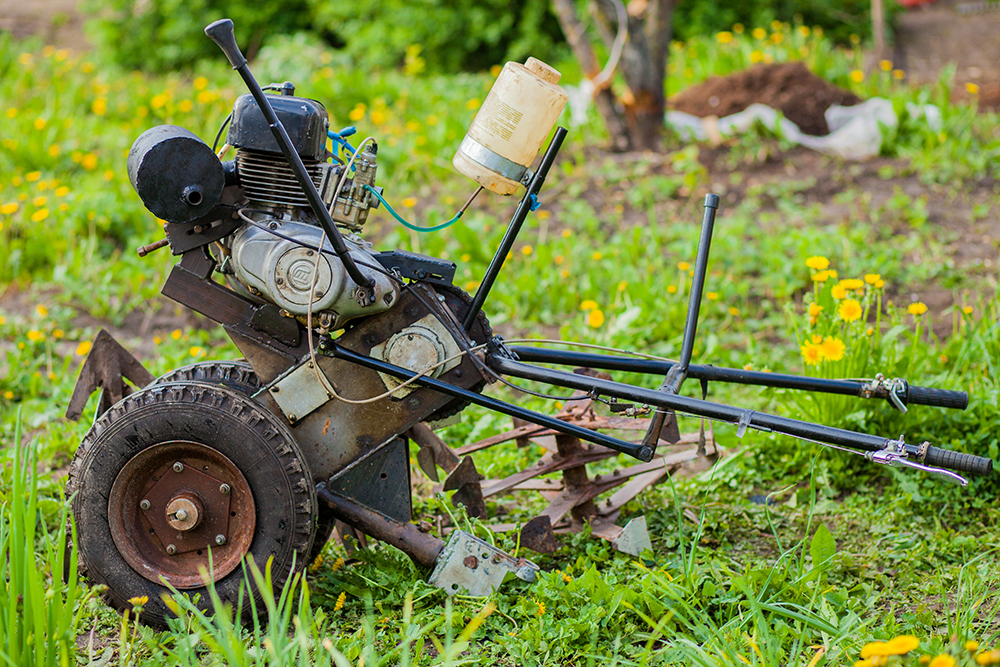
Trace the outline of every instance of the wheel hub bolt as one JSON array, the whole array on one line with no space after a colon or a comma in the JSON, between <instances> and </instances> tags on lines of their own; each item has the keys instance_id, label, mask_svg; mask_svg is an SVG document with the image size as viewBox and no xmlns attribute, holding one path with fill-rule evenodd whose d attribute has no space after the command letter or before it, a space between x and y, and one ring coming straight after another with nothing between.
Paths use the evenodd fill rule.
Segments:
<instances>
[{"instance_id":1,"label":"wheel hub bolt","mask_svg":"<svg viewBox=\"0 0 1000 667\"><path fill-rule=\"evenodd\" d=\"M151 505L150 501L146 499L143 499L140 503L140 508L145 511L150 509Z\"/></svg>"},{"instance_id":2,"label":"wheel hub bolt","mask_svg":"<svg viewBox=\"0 0 1000 667\"><path fill-rule=\"evenodd\" d=\"M184 465L180 462L175 462L172 467L173 471L177 473L181 473L184 469Z\"/></svg>"},{"instance_id":3,"label":"wheel hub bolt","mask_svg":"<svg viewBox=\"0 0 1000 667\"><path fill-rule=\"evenodd\" d=\"M170 500L166 507L166 520L170 527L179 531L189 531L195 529L201 522L205 510L198 498L190 494L185 493L177 496Z\"/></svg>"},{"instance_id":4,"label":"wheel hub bolt","mask_svg":"<svg viewBox=\"0 0 1000 667\"><path fill-rule=\"evenodd\" d=\"M224 535L220 534L215 537L215 541L217 545L221 546L226 544L226 538Z\"/></svg>"},{"instance_id":5,"label":"wheel hub bolt","mask_svg":"<svg viewBox=\"0 0 1000 667\"><path fill-rule=\"evenodd\" d=\"M224 483L220 485L219 489L220 493L224 495L228 495L230 493L231 487L227 484Z\"/></svg>"},{"instance_id":6,"label":"wheel hub bolt","mask_svg":"<svg viewBox=\"0 0 1000 667\"><path fill-rule=\"evenodd\" d=\"M179 521L184 521L189 517L186 511L182 509L178 509L174 514L175 518Z\"/></svg>"},{"instance_id":7,"label":"wheel hub bolt","mask_svg":"<svg viewBox=\"0 0 1000 667\"><path fill-rule=\"evenodd\" d=\"M177 548L176 546L172 544L168 544L166 548L166 550L169 555L173 555L177 552Z\"/></svg>"}]
</instances>

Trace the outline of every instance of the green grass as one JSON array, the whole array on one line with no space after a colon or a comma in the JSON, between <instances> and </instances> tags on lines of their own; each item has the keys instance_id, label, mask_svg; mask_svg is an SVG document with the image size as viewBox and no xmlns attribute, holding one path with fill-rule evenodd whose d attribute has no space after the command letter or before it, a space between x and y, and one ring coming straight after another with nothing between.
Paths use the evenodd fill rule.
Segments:
<instances>
[{"instance_id":1,"label":"green grass","mask_svg":"<svg viewBox=\"0 0 1000 667\"><path fill-rule=\"evenodd\" d=\"M948 652L969 663L968 640L992 647L1000 640L995 592L999 584L997 478L974 481L966 491L784 437L752 433L738 441L730 427L717 426L719 442L739 451L713 472L652 488L625 508L625 516L646 514L653 540L653 563L622 556L588 534L569 536L560 552L536 558L545 571L534 586L514 580L490 598L446 597L424 583L426 574L393 549L376 546L345 567L331 544L321 565L263 604L251 626L239 628L221 606L211 618L178 596L179 617L165 633L135 624L141 602L125 620L97 602L94 589L61 578L67 507L52 472L66 466L87 425L61 421L87 342L100 322L137 329L175 259L161 253L139 260L132 249L158 239L160 229L127 184L123 160L132 140L152 124L182 124L209 142L241 89L228 65L153 78L1 36L0 108L5 124L0 169L0 291L25 304L0 313L0 436L5 444L0 524L6 575L1 619L10 664L73 663L194 665L417 664L580 665L831 665L852 664L866 643L912 633L922 640L916 655ZM878 203L854 181L863 167L826 159L822 164L841 192L830 200L850 212L831 219L817 199L817 177L749 178L794 161L779 139L757 132L722 147L722 170L705 168L706 146L676 146L666 156L608 156L593 148L605 140L595 118L573 132L487 306L492 325L509 336L555 336L666 355L678 353L704 192L722 186L744 195L726 199L718 224L695 358L700 362L802 372L801 346L815 333L842 338L848 361L807 367L811 373L904 372L916 384L970 390L970 408L960 414L916 406L903 418L881 403L802 401L789 392L712 385L712 399L940 445L998 459L1000 317L995 268L973 272L954 266L928 200L896 190ZM492 83L489 74L419 78L403 72L365 73L323 51L312 52L306 68L291 43L264 52L255 67L262 81L294 79L300 93L326 102L334 127L352 124L379 139L380 181L388 199L409 219L424 225L449 218L473 187L449 166L453 150ZM862 53L840 51L814 31L776 24L760 39L751 31L675 45L671 52L671 90L760 61L801 58L821 75L864 96L887 95L902 115L901 127L886 145L877 178L895 182L918 175L928 193L950 192L960 201L998 169L997 117L948 100L947 84L913 89L882 68L860 77ZM401 247L456 260L459 285L474 290L512 213L513 201L484 198L448 232L418 236L375 215L366 233L382 248ZM806 257L825 255L843 279L879 273L886 283L878 353L866 347L865 332L834 319L833 279L816 292ZM238 356L221 331L172 324L130 344L156 375L197 359ZM913 285L947 285L971 309L911 316L900 305ZM508 429L508 419L473 407L443 435L455 446ZM510 446L478 454L477 467L492 478L529 465L539 451ZM904 113L908 102L939 104L944 126L936 132ZM540 508L536 497L490 503L522 521ZM440 499L415 498L417 516L450 520ZM994 192L971 205L970 220L996 217ZM553 406L503 390L496 393L545 412ZM809 326L806 307L813 298L825 308L823 320ZM951 334L940 339L928 333L939 322L953 322ZM619 377L651 385L657 378ZM769 494L771 506L748 500Z\"/></svg>"}]
</instances>

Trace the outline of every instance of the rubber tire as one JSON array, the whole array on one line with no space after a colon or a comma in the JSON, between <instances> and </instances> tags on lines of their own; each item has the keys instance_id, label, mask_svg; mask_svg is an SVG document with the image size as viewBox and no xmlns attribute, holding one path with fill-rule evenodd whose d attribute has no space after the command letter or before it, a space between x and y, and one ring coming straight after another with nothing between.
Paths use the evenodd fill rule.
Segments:
<instances>
[{"instance_id":1,"label":"rubber tire","mask_svg":"<svg viewBox=\"0 0 1000 667\"><path fill-rule=\"evenodd\" d=\"M147 386L159 385L175 382L197 382L224 386L249 396L254 394L261 389L262 385L251 365L243 360L228 361L224 360L207 361L197 362L171 371L157 378Z\"/></svg>"},{"instance_id":2,"label":"rubber tire","mask_svg":"<svg viewBox=\"0 0 1000 667\"><path fill-rule=\"evenodd\" d=\"M71 497L78 534L80 554L91 581L108 586L106 601L119 610L131 609L130 598L148 596L141 622L164 627L170 613L160 596L170 590L137 574L121 556L110 533L108 499L115 478L129 460L142 451L179 437L213 447L235 463L247 480L256 505L256 527L248 552L262 572L270 557L273 586L279 592L292 573L304 568L315 536L317 497L305 459L286 425L247 396L222 386L193 383L171 383L150 386L123 399L98 419L83 440L70 467L67 495ZM242 567L214 582L221 599L236 606L243 581ZM200 593L199 607L208 611L212 603L205 587L183 590L193 598ZM254 599L261 610L260 593L251 582L252 597L245 595L241 612L245 618Z\"/></svg>"},{"instance_id":3,"label":"rubber tire","mask_svg":"<svg viewBox=\"0 0 1000 667\"><path fill-rule=\"evenodd\" d=\"M150 386L174 382L197 382L221 385L250 396L260 390L262 386L251 365L243 360L215 360L198 362L173 370L157 378ZM315 541L306 561L309 566L317 559L326 543L332 536L336 519L332 512L321 502L317 514L317 524Z\"/></svg>"}]
</instances>

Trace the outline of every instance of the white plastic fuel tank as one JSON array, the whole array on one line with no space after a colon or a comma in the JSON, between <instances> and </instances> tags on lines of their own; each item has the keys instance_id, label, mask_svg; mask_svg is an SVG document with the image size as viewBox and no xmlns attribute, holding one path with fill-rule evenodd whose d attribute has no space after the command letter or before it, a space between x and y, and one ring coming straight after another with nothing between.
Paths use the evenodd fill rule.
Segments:
<instances>
[{"instance_id":1,"label":"white plastic fuel tank","mask_svg":"<svg viewBox=\"0 0 1000 667\"><path fill-rule=\"evenodd\" d=\"M485 188L502 195L514 193L566 104L567 94L557 83L561 75L557 70L532 57L524 64L507 62L475 118L453 159L454 166L462 173L475 180Z\"/></svg>"}]
</instances>

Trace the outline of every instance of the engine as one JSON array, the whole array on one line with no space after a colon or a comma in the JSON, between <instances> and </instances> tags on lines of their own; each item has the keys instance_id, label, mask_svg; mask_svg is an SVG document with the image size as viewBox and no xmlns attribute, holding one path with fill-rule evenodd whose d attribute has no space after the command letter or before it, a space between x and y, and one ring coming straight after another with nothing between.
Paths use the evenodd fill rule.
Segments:
<instances>
[{"instance_id":1,"label":"engine","mask_svg":"<svg viewBox=\"0 0 1000 667\"><path fill-rule=\"evenodd\" d=\"M236 149L234 160L223 164L210 147L186 129L168 125L151 128L135 141L128 157L128 172L133 186L151 212L170 223L166 229L173 248L175 239L212 228L237 215L243 223L211 246L231 288L254 301L276 304L284 314L306 323L311 310L313 326L324 332L341 328L351 319L387 310L398 301L399 293L395 281L384 273L372 253L372 246L359 237L371 209L378 206L374 183L377 169L377 146L372 142L357 152L350 164L341 164L326 148L329 122L325 106L314 100L294 96L292 83L276 86L283 94L268 96L273 108L336 224L347 232L343 235L352 259L375 279L374 302L363 302L358 285L351 279L324 233L310 204L252 95L243 95L234 103L226 143Z\"/></svg>"}]
</instances>

